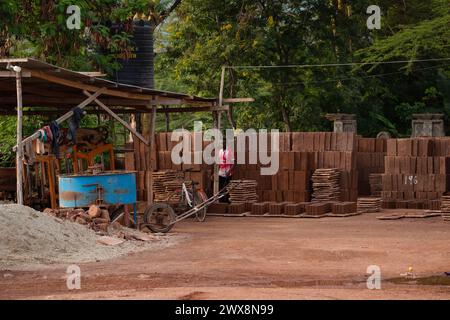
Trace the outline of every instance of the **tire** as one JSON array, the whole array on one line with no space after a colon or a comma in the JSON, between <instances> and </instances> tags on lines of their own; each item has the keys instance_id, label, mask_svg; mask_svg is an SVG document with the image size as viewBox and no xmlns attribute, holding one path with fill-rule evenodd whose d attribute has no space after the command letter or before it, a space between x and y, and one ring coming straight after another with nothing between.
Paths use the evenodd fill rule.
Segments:
<instances>
[{"instance_id":1,"label":"tire","mask_svg":"<svg viewBox=\"0 0 450 320\"><path fill-rule=\"evenodd\" d=\"M171 206L165 203L156 203L149 207L147 207L144 213L144 220L151 231L155 233L165 233L169 232L172 228L174 224L172 223L176 220L176 216Z\"/></svg>"},{"instance_id":2,"label":"tire","mask_svg":"<svg viewBox=\"0 0 450 320\"><path fill-rule=\"evenodd\" d=\"M195 204L197 205L207 200L207 198L206 194L202 191L196 191L195 198ZM202 222L204 222L206 218L206 215L207 209L205 206L204 208L196 212L196 217L197 221Z\"/></svg>"}]
</instances>

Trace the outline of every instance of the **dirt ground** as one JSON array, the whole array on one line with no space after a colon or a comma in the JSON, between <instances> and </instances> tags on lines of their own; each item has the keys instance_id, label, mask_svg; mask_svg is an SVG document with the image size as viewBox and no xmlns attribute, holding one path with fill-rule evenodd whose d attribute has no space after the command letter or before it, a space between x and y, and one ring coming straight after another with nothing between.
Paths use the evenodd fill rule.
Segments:
<instances>
[{"instance_id":1,"label":"dirt ground","mask_svg":"<svg viewBox=\"0 0 450 320\"><path fill-rule=\"evenodd\" d=\"M136 253L111 260L81 265L81 290L68 290L66 286L66 266L52 266L31 270L5 270L0 272L0 299L270 299L450 299L450 285L419 285L413 281L406 284L399 284L387 280L399 276L411 267L418 277L437 275L450 271L450 222L444 222L441 217L422 219L406 219L390 221L382 221L375 219L379 212L346 218L301 219L295 218L238 218L208 217L205 223L190 221L180 222L171 232L189 235L183 243L163 250ZM370 290L366 288L367 268L370 264L381 267L381 290Z\"/></svg>"}]
</instances>

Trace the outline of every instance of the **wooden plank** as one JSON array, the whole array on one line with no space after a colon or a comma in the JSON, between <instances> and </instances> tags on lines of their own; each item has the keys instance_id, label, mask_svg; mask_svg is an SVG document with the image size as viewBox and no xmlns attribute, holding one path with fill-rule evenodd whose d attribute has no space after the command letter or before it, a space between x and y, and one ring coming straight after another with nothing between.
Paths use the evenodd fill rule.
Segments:
<instances>
[{"instance_id":1,"label":"wooden plank","mask_svg":"<svg viewBox=\"0 0 450 320\"><path fill-rule=\"evenodd\" d=\"M14 78L16 77L16 73L13 71L0 71L0 78L5 78L9 77ZM21 78L27 77L31 77L31 73L27 71L25 71L21 72Z\"/></svg>"},{"instance_id":2,"label":"wooden plank","mask_svg":"<svg viewBox=\"0 0 450 320\"><path fill-rule=\"evenodd\" d=\"M154 153L153 152L155 144L155 140L156 120L156 111L157 111L155 106L153 106L152 109L152 114L150 124L150 146L149 148L152 155ZM154 168L152 158L151 160L151 156L149 160L150 161L149 165L150 165L149 169L148 184L148 194L147 201L149 205L154 203L153 202L153 197L154 199L153 190L153 171L157 168Z\"/></svg>"},{"instance_id":3,"label":"wooden plank","mask_svg":"<svg viewBox=\"0 0 450 320\"><path fill-rule=\"evenodd\" d=\"M242 103L246 102L251 103L249 102L253 102L256 100L253 98L226 98L228 99L223 99L222 102L227 103Z\"/></svg>"},{"instance_id":4,"label":"wooden plank","mask_svg":"<svg viewBox=\"0 0 450 320\"><path fill-rule=\"evenodd\" d=\"M126 128L135 136L144 143L144 144L149 145L148 141L139 133L135 130L125 121L121 118L105 105L100 101L97 99L95 99L94 102L105 110L111 116L124 126ZM91 97L90 93L86 91L83 92L86 96Z\"/></svg>"},{"instance_id":5,"label":"wooden plank","mask_svg":"<svg viewBox=\"0 0 450 320\"><path fill-rule=\"evenodd\" d=\"M22 110L23 106L22 97L22 90L21 71L16 73L16 80L17 102L17 118L16 139L17 143L16 158L16 168L17 168L16 172L17 176L16 175L17 191L16 189L17 204L23 205L23 170L22 159L23 155L22 129L23 117Z\"/></svg>"},{"instance_id":6,"label":"wooden plank","mask_svg":"<svg viewBox=\"0 0 450 320\"><path fill-rule=\"evenodd\" d=\"M31 76L34 77L62 85L87 91L98 91L100 88L96 86L82 83L51 75L43 71L31 70ZM137 94L133 93L114 90L108 89L106 87L104 93L107 95L131 99L142 100L151 100L153 96L144 94Z\"/></svg>"},{"instance_id":7,"label":"wooden plank","mask_svg":"<svg viewBox=\"0 0 450 320\"><path fill-rule=\"evenodd\" d=\"M173 98L164 97L164 94L149 94L126 92L118 90L114 90L106 88L104 94L111 96L120 97L129 99L150 101L157 96L158 101L154 104L193 104L209 106L213 106L213 102L205 101L195 101L193 96L192 100L188 98L183 98L178 101L173 102ZM97 91L100 87L93 85L91 85L51 75L45 72L36 70L26 70L31 72L31 76L51 82L70 87L88 91ZM163 100L167 99L167 103Z\"/></svg>"},{"instance_id":8,"label":"wooden plank","mask_svg":"<svg viewBox=\"0 0 450 320\"><path fill-rule=\"evenodd\" d=\"M214 163L214 167L213 186L213 193L216 194L219 192L219 178L218 171L219 173L219 168L217 163ZM219 112L213 112L214 122L214 128L220 131L221 123L220 124L221 113Z\"/></svg>"}]
</instances>

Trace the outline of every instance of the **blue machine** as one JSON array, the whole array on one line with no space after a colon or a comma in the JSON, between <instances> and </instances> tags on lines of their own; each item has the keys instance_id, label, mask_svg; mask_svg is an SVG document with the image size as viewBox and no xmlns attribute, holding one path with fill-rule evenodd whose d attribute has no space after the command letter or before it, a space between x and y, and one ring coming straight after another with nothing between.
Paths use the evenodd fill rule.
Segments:
<instances>
[{"instance_id":1,"label":"blue machine","mask_svg":"<svg viewBox=\"0 0 450 320\"><path fill-rule=\"evenodd\" d=\"M62 208L87 207L93 204L101 206L117 205L121 204L125 205L129 204L133 204L134 208L134 220L136 223L136 179L135 172L123 171L115 171L111 172L104 172L93 175L59 175L59 206Z\"/></svg>"}]
</instances>

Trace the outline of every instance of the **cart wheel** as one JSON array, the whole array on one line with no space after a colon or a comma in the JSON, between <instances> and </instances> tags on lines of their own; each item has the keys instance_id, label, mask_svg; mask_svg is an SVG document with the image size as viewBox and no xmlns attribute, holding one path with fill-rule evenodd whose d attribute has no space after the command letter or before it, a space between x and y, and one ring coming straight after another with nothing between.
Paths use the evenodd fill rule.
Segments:
<instances>
[{"instance_id":1,"label":"cart wheel","mask_svg":"<svg viewBox=\"0 0 450 320\"><path fill-rule=\"evenodd\" d=\"M195 203L196 205L200 204L204 202L208 199L206 195L203 191L197 191L195 195ZM207 210L207 208L206 207L196 212L196 217L197 221L201 222L205 221Z\"/></svg>"},{"instance_id":2,"label":"cart wheel","mask_svg":"<svg viewBox=\"0 0 450 320\"><path fill-rule=\"evenodd\" d=\"M156 203L149 207L147 207L144 213L144 220L151 231L155 233L166 233L170 231L176 218L174 211L171 206L165 203Z\"/></svg>"}]
</instances>

